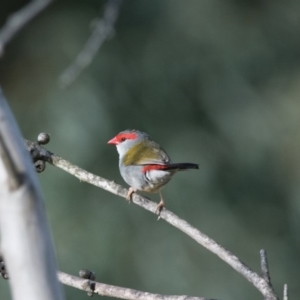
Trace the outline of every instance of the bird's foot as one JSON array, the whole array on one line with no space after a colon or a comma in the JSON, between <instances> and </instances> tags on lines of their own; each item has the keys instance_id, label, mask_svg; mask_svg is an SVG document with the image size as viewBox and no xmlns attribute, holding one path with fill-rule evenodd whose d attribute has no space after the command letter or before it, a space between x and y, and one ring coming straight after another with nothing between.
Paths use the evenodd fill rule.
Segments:
<instances>
[{"instance_id":1,"label":"bird's foot","mask_svg":"<svg viewBox=\"0 0 300 300\"><path fill-rule=\"evenodd\" d=\"M158 215L158 219L157 220L161 219L160 218L160 215L162 210L164 206L164 202L163 199L161 199L156 208L155 213L156 214Z\"/></svg>"},{"instance_id":2,"label":"bird's foot","mask_svg":"<svg viewBox=\"0 0 300 300\"><path fill-rule=\"evenodd\" d=\"M127 194L126 199L128 202L130 204L132 196L133 193L136 192L136 189L135 189L131 187L130 187Z\"/></svg>"}]
</instances>

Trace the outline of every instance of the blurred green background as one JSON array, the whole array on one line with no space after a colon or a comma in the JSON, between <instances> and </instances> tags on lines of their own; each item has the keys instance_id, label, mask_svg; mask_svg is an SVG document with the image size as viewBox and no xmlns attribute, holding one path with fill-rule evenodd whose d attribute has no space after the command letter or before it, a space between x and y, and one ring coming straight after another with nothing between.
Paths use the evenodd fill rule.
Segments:
<instances>
[{"instance_id":1,"label":"blurred green background","mask_svg":"<svg viewBox=\"0 0 300 300\"><path fill-rule=\"evenodd\" d=\"M67 90L60 89L58 78L76 56L89 36L93 20L101 15L105 1L62 1L55 2L21 31L7 47L5 54L0 61L0 82L25 138L35 140L38 133L44 131L51 134L51 142L46 148L91 172L125 185L118 172L118 156L115 148L106 144L119 131L129 128L136 128L148 133L165 148L175 162L189 161L199 163L201 170L179 173L165 188L163 193L168 208L226 247L259 273L259 249L267 249L273 285L281 297L284 282L289 284L290 299L296 299L300 292L300 220L300 134L300 1L226 0L133 0L124 2L113 37L105 43L90 67ZM109 193L79 181L61 170L48 166L45 172L39 175L61 270L76 275L81 267L96 271L98 281L155 293L203 296L221 299L261 299L260 294L242 277L222 261L162 220L157 222L154 215ZM8 15L22 7L26 1L1 0L0 25L3 25ZM66 299L87 299L87 294L65 286ZM10 299L8 283L0 279L0 299ZM153 200L158 201L158 195L149 195Z\"/></svg>"}]
</instances>

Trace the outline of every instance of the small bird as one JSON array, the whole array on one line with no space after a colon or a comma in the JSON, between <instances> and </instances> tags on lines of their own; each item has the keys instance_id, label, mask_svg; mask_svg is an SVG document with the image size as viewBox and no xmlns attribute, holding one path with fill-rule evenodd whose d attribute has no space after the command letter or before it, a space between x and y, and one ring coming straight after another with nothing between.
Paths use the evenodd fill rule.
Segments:
<instances>
[{"instance_id":1,"label":"small bird","mask_svg":"<svg viewBox=\"0 0 300 300\"><path fill-rule=\"evenodd\" d=\"M116 135L115 137L108 141L108 144L116 145L119 156L119 167L121 175L125 181L130 187L126 199L130 201L132 194L137 191L141 191L160 194L160 201L156 209L156 214L160 215L161 210L164 206L164 201L160 190L161 190L164 185L169 182L173 175L178 171L193 169L199 169L198 164L190 163L171 163L171 160L166 152L160 145L153 141L149 135L143 132L136 130L125 130Z\"/></svg>"}]
</instances>

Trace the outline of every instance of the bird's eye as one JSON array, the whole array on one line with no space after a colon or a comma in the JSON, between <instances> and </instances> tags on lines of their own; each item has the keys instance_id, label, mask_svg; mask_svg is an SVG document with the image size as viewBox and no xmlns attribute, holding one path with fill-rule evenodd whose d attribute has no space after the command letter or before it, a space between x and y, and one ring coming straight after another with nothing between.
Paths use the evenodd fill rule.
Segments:
<instances>
[{"instance_id":1,"label":"bird's eye","mask_svg":"<svg viewBox=\"0 0 300 300\"><path fill-rule=\"evenodd\" d=\"M123 137L121 138L121 142L123 142L127 139L124 137Z\"/></svg>"}]
</instances>

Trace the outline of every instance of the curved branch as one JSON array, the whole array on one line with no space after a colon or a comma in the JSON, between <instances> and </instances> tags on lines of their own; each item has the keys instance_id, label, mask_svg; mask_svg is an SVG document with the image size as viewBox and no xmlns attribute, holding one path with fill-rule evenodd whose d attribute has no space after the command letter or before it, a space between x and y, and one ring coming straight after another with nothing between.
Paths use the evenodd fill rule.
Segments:
<instances>
[{"instance_id":1,"label":"curved branch","mask_svg":"<svg viewBox=\"0 0 300 300\"><path fill-rule=\"evenodd\" d=\"M17 33L19 31L32 19L37 15L50 4L52 0L36 0L31 2L15 13L8 17L8 19L6 23L3 27L0 32L0 57L3 53L6 45Z\"/></svg>"},{"instance_id":2,"label":"curved branch","mask_svg":"<svg viewBox=\"0 0 300 300\"><path fill-rule=\"evenodd\" d=\"M241 260L219 244L196 228L170 211L164 208L161 213L160 217L189 236L196 241L196 242L215 254L243 276L257 288L266 299L273 300L278 300L278 297L269 283L246 265ZM36 157L36 159L42 159L55 166L62 169L82 181L89 183L105 190L121 197L126 198L128 190L119 185L114 182L88 172L64 159L46 150L35 142L25 141L28 150L31 152L40 153ZM147 210L155 213L157 204L135 193L134 192L132 199L133 202Z\"/></svg>"},{"instance_id":3,"label":"curved branch","mask_svg":"<svg viewBox=\"0 0 300 300\"><path fill-rule=\"evenodd\" d=\"M88 279L84 279L71 275L62 272L58 272L58 278L61 283L68 285L87 292L92 292L104 296L113 297L122 299L135 300L214 300L210 299L201 297L191 297L183 295L182 296L170 295L166 295L154 294L140 291L128 288L125 288L111 285L100 283L93 281L91 282L95 283L95 287L92 291L90 287L90 282Z\"/></svg>"}]
</instances>

